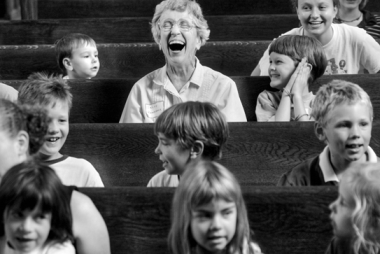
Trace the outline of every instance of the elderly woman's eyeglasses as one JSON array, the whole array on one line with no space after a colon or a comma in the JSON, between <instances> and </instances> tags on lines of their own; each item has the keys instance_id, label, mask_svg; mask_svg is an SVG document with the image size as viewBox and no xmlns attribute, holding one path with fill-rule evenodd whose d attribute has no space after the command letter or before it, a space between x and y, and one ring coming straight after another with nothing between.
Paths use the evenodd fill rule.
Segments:
<instances>
[{"instance_id":1,"label":"elderly woman's eyeglasses","mask_svg":"<svg viewBox=\"0 0 380 254\"><path fill-rule=\"evenodd\" d=\"M188 21L184 20L180 20L176 22L170 21L165 21L161 26L159 22L159 26L163 31L168 32L172 30L173 26L177 24L180 30L186 32L191 30L194 26L191 25Z\"/></svg>"}]
</instances>

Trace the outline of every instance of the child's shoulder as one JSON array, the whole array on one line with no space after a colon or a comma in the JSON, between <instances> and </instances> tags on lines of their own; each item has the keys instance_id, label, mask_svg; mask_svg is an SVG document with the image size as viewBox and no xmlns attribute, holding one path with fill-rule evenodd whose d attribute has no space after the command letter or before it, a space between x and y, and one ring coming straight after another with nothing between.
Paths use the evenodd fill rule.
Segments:
<instances>
[{"instance_id":1,"label":"child's shoulder","mask_svg":"<svg viewBox=\"0 0 380 254\"><path fill-rule=\"evenodd\" d=\"M71 241L68 240L63 243L52 242L46 246L44 251L43 254L75 254L75 249Z\"/></svg>"}]
</instances>

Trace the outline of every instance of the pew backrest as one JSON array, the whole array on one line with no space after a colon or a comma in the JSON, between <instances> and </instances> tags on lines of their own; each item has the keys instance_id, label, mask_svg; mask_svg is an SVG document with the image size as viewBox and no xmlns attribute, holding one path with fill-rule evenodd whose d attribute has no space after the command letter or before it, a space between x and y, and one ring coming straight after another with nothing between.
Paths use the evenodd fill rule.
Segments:
<instances>
[{"instance_id":1,"label":"pew backrest","mask_svg":"<svg viewBox=\"0 0 380 254\"><path fill-rule=\"evenodd\" d=\"M254 237L259 244L263 253L276 253L299 254L309 253L314 254L323 254L332 236L332 230L330 222L328 205L337 197L337 188L313 187L307 188L247 187L242 189L249 217L250 226L254 233ZM152 188L125 187L121 188L83 188L79 190L89 196L93 201L105 220L110 236L112 254L128 253L133 254L161 254L168 253L167 242L167 236L170 229L170 216L171 202L174 192L174 188Z\"/></svg>"},{"instance_id":2,"label":"pew backrest","mask_svg":"<svg viewBox=\"0 0 380 254\"><path fill-rule=\"evenodd\" d=\"M70 118L71 123L118 123L129 93L137 79L93 79L91 80L70 80L69 83L72 88L73 98L73 107L71 111ZM274 90L269 86L270 81L269 77L249 77L232 77L236 84L248 121L256 121L255 109L258 95L264 90ZM380 75L360 74L362 75L331 75L323 76L309 87L315 94L321 85L335 79L341 79L353 82L359 85L370 95L374 110L374 119L380 119ZM19 85L24 81L21 80L2 80L1 82L9 85L17 89Z\"/></svg>"}]
</instances>

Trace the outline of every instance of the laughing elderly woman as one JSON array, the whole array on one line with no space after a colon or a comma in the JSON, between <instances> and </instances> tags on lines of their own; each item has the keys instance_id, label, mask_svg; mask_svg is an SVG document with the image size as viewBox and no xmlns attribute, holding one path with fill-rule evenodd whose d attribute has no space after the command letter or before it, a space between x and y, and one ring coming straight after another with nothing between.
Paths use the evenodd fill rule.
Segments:
<instances>
[{"instance_id":1,"label":"laughing elderly woman","mask_svg":"<svg viewBox=\"0 0 380 254\"><path fill-rule=\"evenodd\" d=\"M152 123L166 109L175 104L188 101L213 102L224 114L229 122L246 121L246 117L234 81L222 74L202 65L195 55L197 50L208 41L210 32L206 21L203 16L200 6L195 1L187 0L165 0L156 6L155 14L152 20L152 33L155 40L164 54L166 61L165 66L150 73L138 81L130 92L119 123Z\"/></svg>"}]
</instances>

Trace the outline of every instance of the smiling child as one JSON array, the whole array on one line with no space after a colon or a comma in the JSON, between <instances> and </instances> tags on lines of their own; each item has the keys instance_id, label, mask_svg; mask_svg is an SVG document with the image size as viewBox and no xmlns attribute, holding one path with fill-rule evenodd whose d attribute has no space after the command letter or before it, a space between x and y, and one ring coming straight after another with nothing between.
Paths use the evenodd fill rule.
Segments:
<instances>
[{"instance_id":1,"label":"smiling child","mask_svg":"<svg viewBox=\"0 0 380 254\"><path fill-rule=\"evenodd\" d=\"M287 35L279 38L272 43L269 50L270 58L269 74L271 81L269 85L279 91L274 92L265 90L258 95L256 110L257 121L288 121L292 120L299 121L310 121L311 106L314 95L309 90L309 85L316 79L323 75L327 62L322 47L318 41L310 37L294 35Z\"/></svg>"},{"instance_id":2,"label":"smiling child","mask_svg":"<svg viewBox=\"0 0 380 254\"><path fill-rule=\"evenodd\" d=\"M42 73L34 73L20 87L18 100L21 104L25 104L35 106L39 106L45 109L50 120L45 142L39 152L41 157L46 163L52 167L65 185L74 185L78 187L104 187L101 179L98 173L89 161L61 154L60 151L64 144L69 133L69 115L72 104L72 95L69 90L71 88L66 84L64 80L58 77L48 76Z\"/></svg>"},{"instance_id":3,"label":"smiling child","mask_svg":"<svg viewBox=\"0 0 380 254\"><path fill-rule=\"evenodd\" d=\"M190 162L202 160L214 160L220 158L222 154L222 149L227 140L229 134L228 125L224 116L216 106L210 103L194 102L187 102L185 103L177 104L164 111L158 118L155 124L154 131L158 138L159 142L155 152L163 163L162 165L165 170L155 175L148 183L148 187L178 187L179 179L186 167Z\"/></svg>"},{"instance_id":4,"label":"smiling child","mask_svg":"<svg viewBox=\"0 0 380 254\"><path fill-rule=\"evenodd\" d=\"M365 68L371 74L380 72L380 46L371 36L367 34L365 30L343 24L332 24L333 20L337 14L337 10L338 0L294 0L298 17L302 26L298 28L295 28L284 35L303 35L315 38L320 41L325 52L330 68L326 68L325 74L354 74L363 73ZM251 74L253 76L268 76L269 55L267 50L266 50L258 65Z\"/></svg>"}]
</instances>

